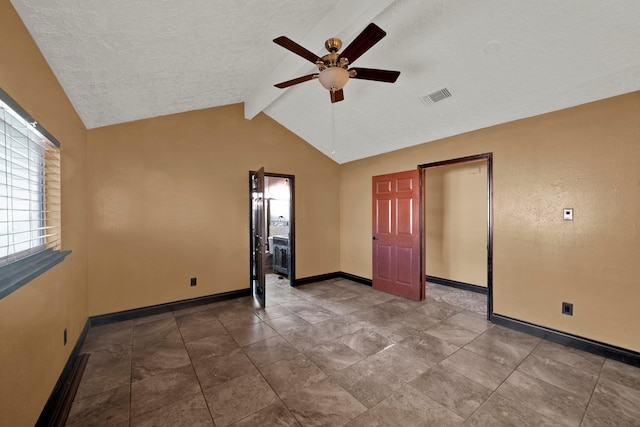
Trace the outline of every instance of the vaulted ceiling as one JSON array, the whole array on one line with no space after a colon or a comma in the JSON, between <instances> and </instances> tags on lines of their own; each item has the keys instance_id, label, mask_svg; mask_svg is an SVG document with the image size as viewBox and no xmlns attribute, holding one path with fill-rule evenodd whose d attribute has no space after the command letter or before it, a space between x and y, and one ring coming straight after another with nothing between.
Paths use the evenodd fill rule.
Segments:
<instances>
[{"instance_id":1,"label":"vaulted ceiling","mask_svg":"<svg viewBox=\"0 0 640 427\"><path fill-rule=\"evenodd\" d=\"M524 118L640 89L640 2L636 0L549 0L527 1L499 0L238 0L163 0L151 2L123 0L11 0L82 120L88 129L152 117L242 102L248 120L262 111L336 161L342 163L517 119ZM324 42L329 37L341 37L345 46L372 21L386 31L388 35L357 60L357 66L402 71L395 84L351 79L344 88L345 100L331 105L328 92L315 80L281 90L272 85L316 71L313 64L271 42L283 34L320 56L325 55ZM432 104L428 95L446 88L452 96Z\"/></svg>"}]
</instances>

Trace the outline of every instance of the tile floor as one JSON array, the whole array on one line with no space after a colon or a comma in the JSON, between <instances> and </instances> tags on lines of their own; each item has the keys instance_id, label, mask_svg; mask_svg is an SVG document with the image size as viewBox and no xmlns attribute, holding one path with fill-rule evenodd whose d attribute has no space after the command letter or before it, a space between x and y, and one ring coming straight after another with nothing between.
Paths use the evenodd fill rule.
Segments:
<instances>
[{"instance_id":1,"label":"tile floor","mask_svg":"<svg viewBox=\"0 0 640 427\"><path fill-rule=\"evenodd\" d=\"M292 288L272 274L268 287L267 309L256 308L251 298L238 299L92 328L88 334L82 351L91 355L66 424L70 426L110 425L115 426L459 426L640 426L640 369L485 322L483 296L431 285L424 303L401 299L343 279L339 279Z\"/></svg>"}]
</instances>

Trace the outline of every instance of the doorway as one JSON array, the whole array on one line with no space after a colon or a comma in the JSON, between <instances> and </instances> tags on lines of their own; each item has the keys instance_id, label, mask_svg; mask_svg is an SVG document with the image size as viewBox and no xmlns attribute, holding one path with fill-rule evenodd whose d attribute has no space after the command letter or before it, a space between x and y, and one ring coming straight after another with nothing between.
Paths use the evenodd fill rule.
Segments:
<instances>
[{"instance_id":1,"label":"doorway","mask_svg":"<svg viewBox=\"0 0 640 427\"><path fill-rule=\"evenodd\" d=\"M427 284L434 292L439 285L460 289L486 295L487 318L490 319L492 309L492 153L478 155L420 165L422 185L422 199L421 208L423 257Z\"/></svg>"},{"instance_id":2,"label":"doorway","mask_svg":"<svg viewBox=\"0 0 640 427\"><path fill-rule=\"evenodd\" d=\"M258 172L250 172L249 180L250 184L250 283L253 296L265 307L266 302L267 284L276 280L286 280L292 287L295 283L295 222L294 183L295 177L291 175L266 172L262 174Z\"/></svg>"}]
</instances>

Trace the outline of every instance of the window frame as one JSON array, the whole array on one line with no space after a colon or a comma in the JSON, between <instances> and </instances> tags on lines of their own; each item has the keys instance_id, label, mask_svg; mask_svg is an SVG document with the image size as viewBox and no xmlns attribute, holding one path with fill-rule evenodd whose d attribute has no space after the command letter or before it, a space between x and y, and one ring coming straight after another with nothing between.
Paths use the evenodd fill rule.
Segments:
<instances>
[{"instance_id":1,"label":"window frame","mask_svg":"<svg viewBox=\"0 0 640 427\"><path fill-rule=\"evenodd\" d=\"M64 258L72 251L46 248L46 244L42 244L44 249L25 257L18 257L18 259L7 264L0 266L0 300L37 277L64 260ZM3 102L23 119L32 124L34 128L44 136L59 150L61 146L58 140L55 138L45 129L4 91L0 87L0 98ZM46 152L43 150L42 157L45 162L44 166L46 169ZM46 185L43 185L42 192L43 198L46 193ZM13 256L20 253L14 253Z\"/></svg>"}]
</instances>

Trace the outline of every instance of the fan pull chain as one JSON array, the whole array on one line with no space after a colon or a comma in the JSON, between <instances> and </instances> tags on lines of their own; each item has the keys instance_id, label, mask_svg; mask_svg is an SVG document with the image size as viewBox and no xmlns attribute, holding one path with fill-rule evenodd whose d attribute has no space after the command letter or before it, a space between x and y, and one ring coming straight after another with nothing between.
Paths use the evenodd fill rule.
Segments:
<instances>
[{"instance_id":1,"label":"fan pull chain","mask_svg":"<svg viewBox=\"0 0 640 427\"><path fill-rule=\"evenodd\" d=\"M336 154L336 148L335 129L335 103L332 103L332 149L331 154L334 155Z\"/></svg>"}]
</instances>

